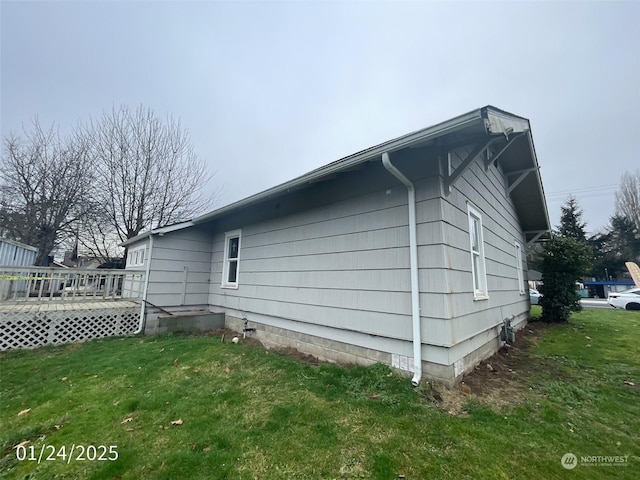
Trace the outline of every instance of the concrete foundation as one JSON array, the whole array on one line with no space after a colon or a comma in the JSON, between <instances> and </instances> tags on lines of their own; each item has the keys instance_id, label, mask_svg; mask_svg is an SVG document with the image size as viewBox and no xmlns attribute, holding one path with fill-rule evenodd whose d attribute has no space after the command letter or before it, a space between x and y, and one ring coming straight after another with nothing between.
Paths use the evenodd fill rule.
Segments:
<instances>
[{"instance_id":1,"label":"concrete foundation","mask_svg":"<svg viewBox=\"0 0 640 480\"><path fill-rule=\"evenodd\" d=\"M224 313L207 313L185 314L176 313L170 316L159 316L156 321L155 334L168 333L200 333L225 327L225 317Z\"/></svg>"},{"instance_id":2,"label":"concrete foundation","mask_svg":"<svg viewBox=\"0 0 640 480\"><path fill-rule=\"evenodd\" d=\"M349 365L361 365L365 366L377 363L381 363L391 366L392 355L388 352L384 352L294 331L250 321L249 326L257 330L253 332L248 332L247 335L257 339L268 348L290 347L306 354L312 355L323 361L333 362ZM444 365L431 362L422 362L423 378L441 383L450 388L462 380L464 374L470 371L483 360L496 353L502 344L497 338L493 338L452 365ZM243 319L226 314L224 323L227 328L241 333L244 326ZM399 373L409 378L413 375L411 371L395 370ZM521 321L514 325L518 330L526 325L526 321Z\"/></svg>"}]
</instances>

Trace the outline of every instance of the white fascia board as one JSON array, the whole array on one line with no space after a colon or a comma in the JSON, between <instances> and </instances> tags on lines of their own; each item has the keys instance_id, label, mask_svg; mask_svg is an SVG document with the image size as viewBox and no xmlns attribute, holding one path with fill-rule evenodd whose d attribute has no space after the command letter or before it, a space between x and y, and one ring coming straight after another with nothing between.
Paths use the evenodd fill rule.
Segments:
<instances>
[{"instance_id":1,"label":"white fascia board","mask_svg":"<svg viewBox=\"0 0 640 480\"><path fill-rule=\"evenodd\" d=\"M509 137L509 135L516 133L530 132L530 122L525 118L521 117L490 107L485 108L486 113L485 122L486 129L489 134L503 134Z\"/></svg>"},{"instance_id":2,"label":"white fascia board","mask_svg":"<svg viewBox=\"0 0 640 480\"><path fill-rule=\"evenodd\" d=\"M539 168L533 173L536 177L538 187L542 199L542 203L545 217L548 228L549 227L548 231L551 231L551 225L549 216L547 203L541 176L540 168L538 162L535 148L531 131L529 130L527 133L527 137L529 144L534 166Z\"/></svg>"},{"instance_id":3,"label":"white fascia board","mask_svg":"<svg viewBox=\"0 0 640 480\"><path fill-rule=\"evenodd\" d=\"M194 225L190 219L189 221L182 222L152 230L151 234L162 234L169 233L175 231L184 229Z\"/></svg>"},{"instance_id":4,"label":"white fascia board","mask_svg":"<svg viewBox=\"0 0 640 480\"><path fill-rule=\"evenodd\" d=\"M146 231L119 244L119 246L124 247L126 247L132 244L142 240L150 236L152 232L150 231Z\"/></svg>"},{"instance_id":5,"label":"white fascia board","mask_svg":"<svg viewBox=\"0 0 640 480\"><path fill-rule=\"evenodd\" d=\"M169 233L175 231L184 229L190 227L194 225L193 221L189 220L189 221L182 222L148 231L144 232L121 243L120 246L124 247L130 245L146 238L152 235Z\"/></svg>"}]
</instances>

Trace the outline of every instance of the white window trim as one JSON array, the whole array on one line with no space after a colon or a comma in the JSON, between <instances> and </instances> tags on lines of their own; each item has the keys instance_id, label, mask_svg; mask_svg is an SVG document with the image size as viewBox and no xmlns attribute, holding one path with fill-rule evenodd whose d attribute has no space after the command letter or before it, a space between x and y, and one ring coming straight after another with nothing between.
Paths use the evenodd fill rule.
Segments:
<instances>
[{"instance_id":1,"label":"white window trim","mask_svg":"<svg viewBox=\"0 0 640 480\"><path fill-rule=\"evenodd\" d=\"M468 211L469 242L470 248L471 268L474 296L474 300L484 300L489 299L487 280L485 254L484 247L483 230L482 215L480 211L469 203L467 203ZM471 236L473 230L472 226L474 219L478 222L478 243L479 251L474 251L473 246L473 241ZM478 265L480 269L477 276L480 284L476 286L475 277L476 279L475 265L475 257L478 257Z\"/></svg>"},{"instance_id":2,"label":"white window trim","mask_svg":"<svg viewBox=\"0 0 640 480\"><path fill-rule=\"evenodd\" d=\"M240 271L241 245L241 229L237 229L237 230L226 232L225 231L223 264L222 273L222 279L221 288L238 289ZM229 266L231 261L228 257L229 251L229 240L236 237L238 238L238 257L232 260L237 263L236 270L236 282L228 282Z\"/></svg>"},{"instance_id":3,"label":"white window trim","mask_svg":"<svg viewBox=\"0 0 640 480\"><path fill-rule=\"evenodd\" d=\"M517 276L519 289L519 293L523 295L525 294L524 279L524 272L522 262L522 248L521 244L517 241L515 241L515 251Z\"/></svg>"},{"instance_id":4,"label":"white window trim","mask_svg":"<svg viewBox=\"0 0 640 480\"><path fill-rule=\"evenodd\" d=\"M127 267L134 267L143 266L145 263L146 250L146 246L140 246L142 247L137 247L128 251L127 258Z\"/></svg>"}]
</instances>

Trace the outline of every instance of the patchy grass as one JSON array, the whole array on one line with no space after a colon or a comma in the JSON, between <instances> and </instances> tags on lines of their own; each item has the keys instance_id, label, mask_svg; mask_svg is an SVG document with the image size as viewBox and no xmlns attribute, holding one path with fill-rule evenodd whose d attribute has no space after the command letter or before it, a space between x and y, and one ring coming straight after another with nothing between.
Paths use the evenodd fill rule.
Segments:
<instances>
[{"instance_id":1,"label":"patchy grass","mask_svg":"<svg viewBox=\"0 0 640 480\"><path fill-rule=\"evenodd\" d=\"M221 343L220 338L171 336L103 340L82 344L0 354L0 470L4 478L151 479L189 478L194 479L280 479L427 478L476 479L517 478L637 478L640 474L640 313L586 309L565 325L533 328L526 345L520 347L519 359L497 374L500 380L472 395L458 393L465 415L451 415L431 399L439 394L426 384L417 390L383 365L347 368L329 364L309 365L274 352L241 344ZM82 461L55 456L55 460L36 462L41 450L50 444L58 453L74 445L117 446L117 461ZM578 465L575 470L564 470L559 459L567 451L582 456L629 455L625 467ZM15 446L26 441L25 449L33 448L36 460L17 461Z\"/></svg>"}]
</instances>

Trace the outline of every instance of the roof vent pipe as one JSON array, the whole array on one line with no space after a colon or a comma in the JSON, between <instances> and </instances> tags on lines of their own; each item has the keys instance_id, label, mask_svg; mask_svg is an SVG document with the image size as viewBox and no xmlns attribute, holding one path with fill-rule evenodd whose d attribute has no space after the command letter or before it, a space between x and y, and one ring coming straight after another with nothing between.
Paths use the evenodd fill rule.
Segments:
<instances>
[{"instance_id":1,"label":"roof vent pipe","mask_svg":"<svg viewBox=\"0 0 640 480\"><path fill-rule=\"evenodd\" d=\"M382 162L385 168L396 178L406 186L408 195L409 235L409 245L410 267L412 311L413 331L414 369L414 376L412 380L412 384L415 388L419 385L422 375L422 357L421 352L422 342L421 335L419 289L418 269L417 238L415 204L415 189L410 180L391 163L388 152L382 153Z\"/></svg>"}]
</instances>

